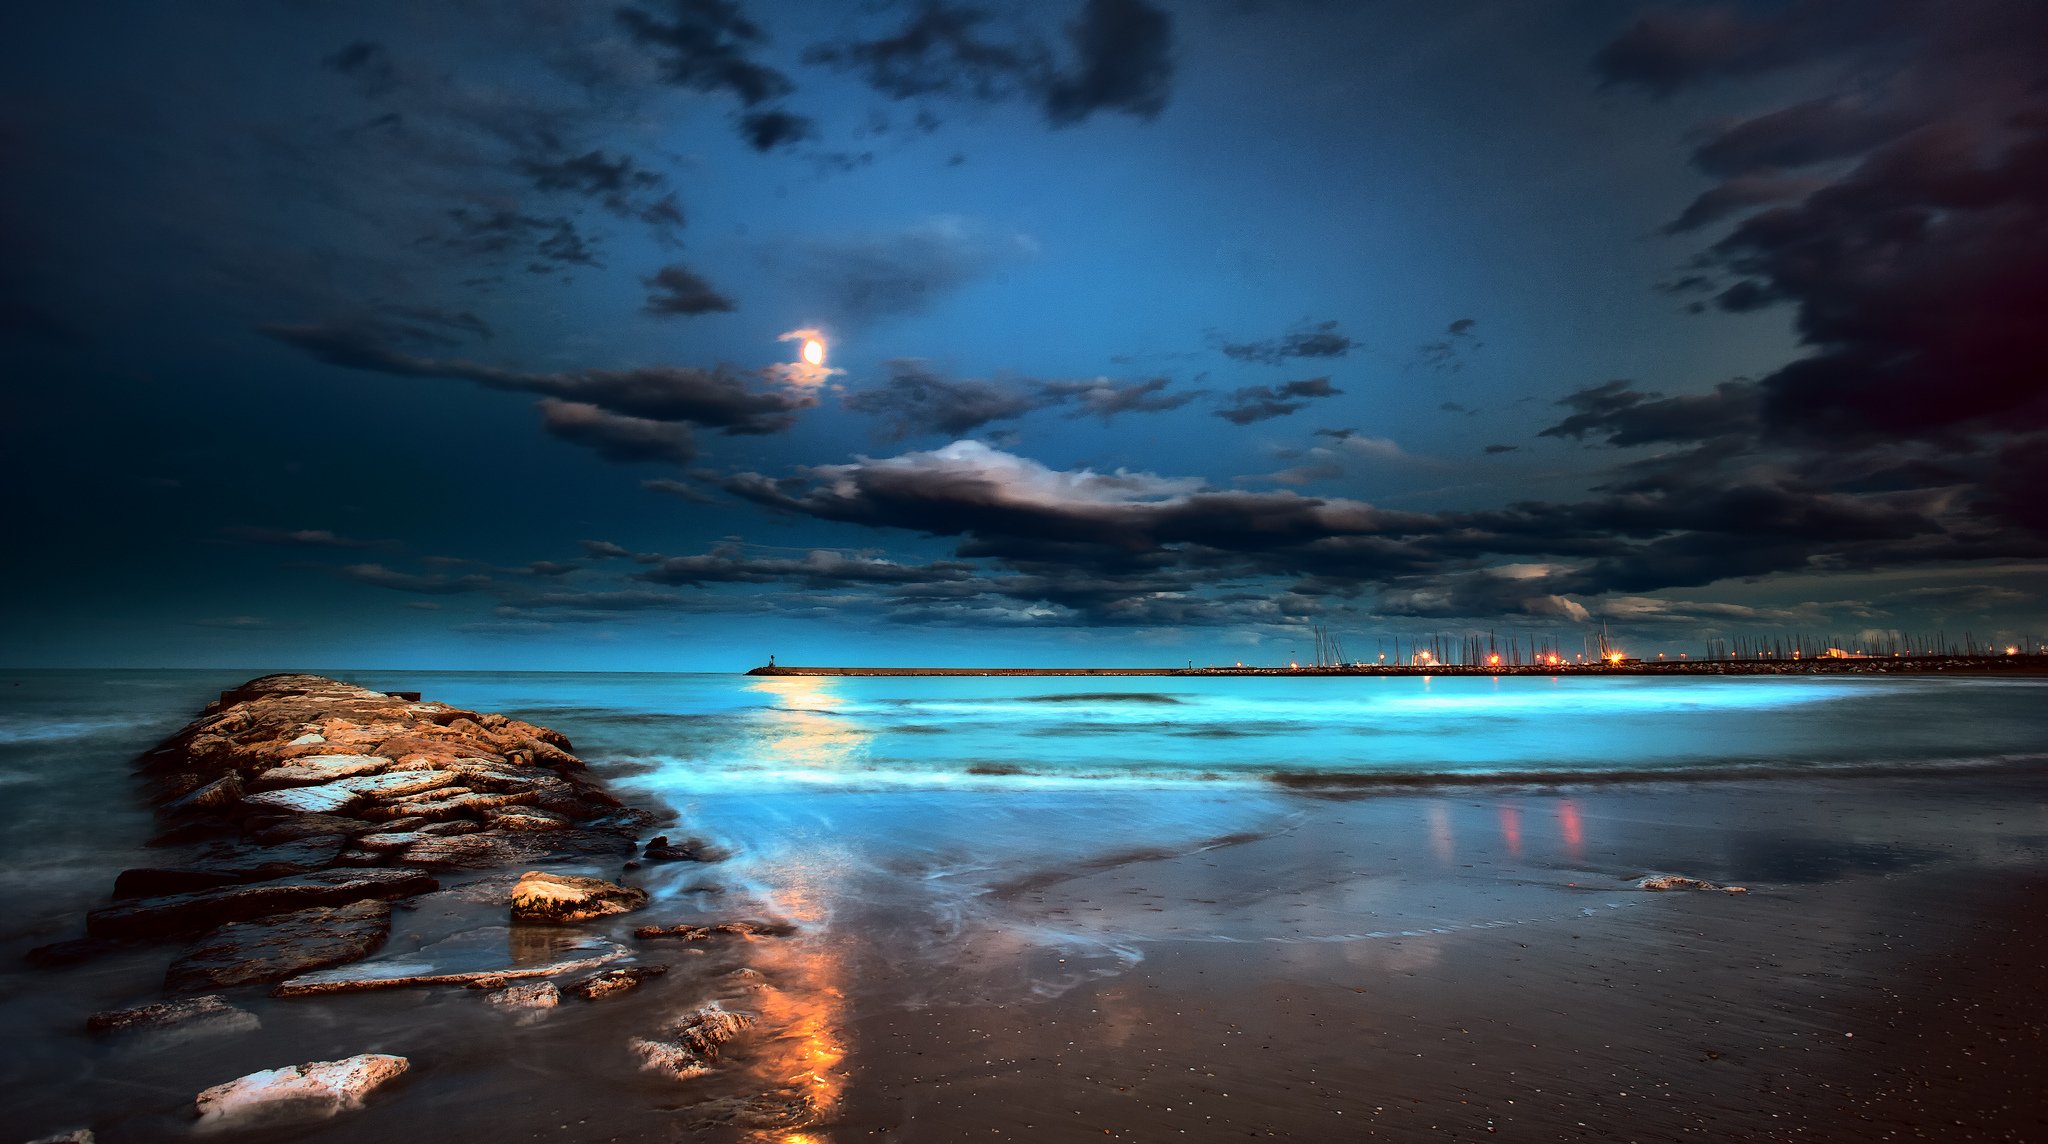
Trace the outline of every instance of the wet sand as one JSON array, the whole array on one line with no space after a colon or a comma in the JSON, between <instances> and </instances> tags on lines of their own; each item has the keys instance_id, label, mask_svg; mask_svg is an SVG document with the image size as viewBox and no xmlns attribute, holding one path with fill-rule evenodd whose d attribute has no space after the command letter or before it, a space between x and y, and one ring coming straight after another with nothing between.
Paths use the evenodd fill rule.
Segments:
<instances>
[{"instance_id":1,"label":"wet sand","mask_svg":"<svg viewBox=\"0 0 2048 1144\"><path fill-rule=\"evenodd\" d=\"M414 1071L357 1114L253 1138L378 1143L402 1138L744 1141L1193 1139L2046 1139L2048 1122L2034 1092L2048 1062L2048 1008L2037 989L2048 961L2048 778L1957 776L1455 789L1316 795L1281 790L832 793L718 796L681 809L738 853L732 862L643 871L657 903L618 926L774 914L803 927L794 937L637 948L672 971L621 999L566 1005L529 1021L459 988L288 1000L237 993L263 1030L175 1045L89 1038L81 1016L154 989L167 954L144 951L53 974L5 973L7 1099L20 1137L92 1123L104 1141L182 1138L196 1089L254 1069L373 1050L409 1055ZM625 1042L714 995L761 1015L715 1074L686 1083L638 1070ZM404 919L391 942L503 918L489 885L433 908L474 914ZM1748 886L1749 894L1638 891L1634 881L1656 872Z\"/></svg>"}]
</instances>

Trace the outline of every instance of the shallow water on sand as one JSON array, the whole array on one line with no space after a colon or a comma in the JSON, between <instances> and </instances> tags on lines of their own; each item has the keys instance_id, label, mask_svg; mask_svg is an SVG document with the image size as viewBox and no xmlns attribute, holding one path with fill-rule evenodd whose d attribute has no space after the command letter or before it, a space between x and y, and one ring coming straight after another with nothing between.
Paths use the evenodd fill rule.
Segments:
<instances>
[{"instance_id":1,"label":"shallow water on sand","mask_svg":"<svg viewBox=\"0 0 2048 1144\"><path fill-rule=\"evenodd\" d=\"M334 672L343 679L551 725L629 799L678 812L677 827L732 852L728 861L635 870L657 900L639 919L664 923L766 915L797 922L799 936L692 953L649 945L640 953L678 967L620 1008L568 1008L531 1027L512 1025L462 990L281 1002L244 990L265 1031L162 1053L92 1041L79 1026L90 1010L153 999L169 951L145 952L55 974L22 968L26 948L73 935L122 867L160 861L127 764L245 672L0 672L0 877L11 907L0 925L0 1022L20 1033L0 1049L0 1085L34 1134L94 1122L107 1140L181 1133L193 1091L257 1068L366 1051L404 1052L417 1062L401 1096L309 1134L336 1142L577 1127L588 1138L666 1138L703 1096L740 1094L748 1081L804 1076L820 1111L887 1106L861 1080L904 1014L1055 1003L1152 970L1181 950L1259 944L1283 967L1341 948L1407 974L1447 943L1668 907L1661 896L1627 892L1638 874L1663 870L1784 888L1955 865L2035 868L2048 856L2048 821L2038 803L1981 791L1947 800L1920 774L1985 767L2033 784L2048 681L1949 679L1017 679L760 679L732 676ZM775 985L746 999L765 1023L728 1072L684 1091L636 1070L623 1039L697 1002L743 965ZM1470 780L1535 773L1570 782L1566 789L1426 785L1395 798L1312 798L1271 780L1274 775ZM1614 786L1607 776L1831 776L1857 770L1857 783ZM435 937L418 917L400 925L390 949ZM706 1138L827 1139L796 1134L759 1137L728 1125Z\"/></svg>"}]
</instances>

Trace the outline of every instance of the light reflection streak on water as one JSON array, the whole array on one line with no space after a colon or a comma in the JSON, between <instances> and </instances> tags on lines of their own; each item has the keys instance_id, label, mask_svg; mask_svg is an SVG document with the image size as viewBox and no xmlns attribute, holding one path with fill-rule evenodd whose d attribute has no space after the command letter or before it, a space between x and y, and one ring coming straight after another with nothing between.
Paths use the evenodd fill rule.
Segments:
<instances>
[{"instance_id":1,"label":"light reflection streak on water","mask_svg":"<svg viewBox=\"0 0 2048 1144\"><path fill-rule=\"evenodd\" d=\"M1566 853L1575 860L1583 857L1584 847L1583 825L1577 805L1571 798L1565 798L1558 801L1557 810L1561 831Z\"/></svg>"},{"instance_id":2,"label":"light reflection streak on water","mask_svg":"<svg viewBox=\"0 0 2048 1144\"><path fill-rule=\"evenodd\" d=\"M833 679L818 677L766 677L751 682L748 689L773 695L779 703L765 715L765 733L759 754L793 771L840 773L860 768L872 736L853 720L838 712L847 705Z\"/></svg>"}]
</instances>

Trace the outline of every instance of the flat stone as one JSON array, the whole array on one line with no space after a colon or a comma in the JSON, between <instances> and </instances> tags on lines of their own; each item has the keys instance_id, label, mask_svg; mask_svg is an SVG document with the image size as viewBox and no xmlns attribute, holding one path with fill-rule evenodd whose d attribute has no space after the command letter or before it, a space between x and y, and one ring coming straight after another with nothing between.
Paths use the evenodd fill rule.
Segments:
<instances>
[{"instance_id":1,"label":"flat stone","mask_svg":"<svg viewBox=\"0 0 2048 1144\"><path fill-rule=\"evenodd\" d=\"M267 786L300 786L324 783L344 778L376 773L396 765L392 759L367 755L305 755L286 765L265 770L258 777L258 783Z\"/></svg>"},{"instance_id":2,"label":"flat stone","mask_svg":"<svg viewBox=\"0 0 2048 1144\"><path fill-rule=\"evenodd\" d=\"M1718 891L1731 894L1747 894L1747 888L1739 886L1721 886L1705 880L1676 875L1660 875L1646 878L1637 883L1640 889L1652 891L1692 890L1697 891Z\"/></svg>"},{"instance_id":3,"label":"flat stone","mask_svg":"<svg viewBox=\"0 0 2048 1144\"><path fill-rule=\"evenodd\" d=\"M647 980L665 974L668 967L664 965L636 965L606 969L571 984L564 991L587 1000L596 1000L635 989Z\"/></svg>"},{"instance_id":4,"label":"flat stone","mask_svg":"<svg viewBox=\"0 0 2048 1144\"><path fill-rule=\"evenodd\" d=\"M254 1014L229 1004L220 996L210 995L94 1013L86 1021L87 1030L97 1033L120 1033L143 1030L158 1030L204 1026L211 1031L247 1031L261 1026Z\"/></svg>"},{"instance_id":5,"label":"flat stone","mask_svg":"<svg viewBox=\"0 0 2048 1144\"><path fill-rule=\"evenodd\" d=\"M336 907L316 907L223 926L201 937L166 973L166 988L176 991L222 988L239 985L276 982L306 972L359 960L383 945L391 928L391 907L387 901L369 900Z\"/></svg>"},{"instance_id":6,"label":"flat stone","mask_svg":"<svg viewBox=\"0 0 2048 1144\"><path fill-rule=\"evenodd\" d=\"M518 932L508 927L486 927L434 943L407 955L386 956L341 967L311 972L287 980L275 988L272 995L285 998L434 985L460 985L498 989L510 982L596 969L629 955L623 945L602 938L586 937L529 947L521 943Z\"/></svg>"},{"instance_id":7,"label":"flat stone","mask_svg":"<svg viewBox=\"0 0 2048 1144\"><path fill-rule=\"evenodd\" d=\"M248 795L243 800L246 806L301 814L341 814L365 800L364 796L334 781L317 785L281 788Z\"/></svg>"},{"instance_id":8,"label":"flat stone","mask_svg":"<svg viewBox=\"0 0 2048 1144\"><path fill-rule=\"evenodd\" d=\"M402 851L416 842L432 836L416 831L396 832L371 834L362 836L356 840L356 844L365 850L377 853L393 853Z\"/></svg>"},{"instance_id":9,"label":"flat stone","mask_svg":"<svg viewBox=\"0 0 2048 1144\"><path fill-rule=\"evenodd\" d=\"M126 869L116 879L113 895L118 898L184 893L223 886L271 879L323 869L333 864L347 843L345 838L335 835L324 835L266 847L243 847L180 867Z\"/></svg>"},{"instance_id":10,"label":"flat stone","mask_svg":"<svg viewBox=\"0 0 2048 1144\"><path fill-rule=\"evenodd\" d=\"M485 999L489 1004L514 1009L545 1009L557 1006L561 998L560 989L550 980L527 984L510 986L487 993Z\"/></svg>"},{"instance_id":11,"label":"flat stone","mask_svg":"<svg viewBox=\"0 0 2048 1144\"><path fill-rule=\"evenodd\" d=\"M406 897L438 888L438 883L423 871L408 869L333 869L267 881L198 892L142 899L92 911L87 915L87 935L102 938L151 938L206 929L233 922L318 906L336 906L371 898L388 899Z\"/></svg>"},{"instance_id":12,"label":"flat stone","mask_svg":"<svg viewBox=\"0 0 2048 1144\"><path fill-rule=\"evenodd\" d=\"M516 831L551 831L564 829L571 824L568 816L553 811L529 807L510 807L487 812L487 822L493 828Z\"/></svg>"},{"instance_id":13,"label":"flat stone","mask_svg":"<svg viewBox=\"0 0 2048 1144\"><path fill-rule=\"evenodd\" d=\"M643 1059L643 1069L667 1073L680 1080L690 1079L708 1072L716 1061L723 1045L754 1022L751 1015L726 1009L714 1001L676 1021L662 1038L634 1039L629 1046Z\"/></svg>"},{"instance_id":14,"label":"flat stone","mask_svg":"<svg viewBox=\"0 0 2048 1144\"><path fill-rule=\"evenodd\" d=\"M82 1128L38 1138L28 1144L96 1144L96 1134L90 1128Z\"/></svg>"},{"instance_id":15,"label":"flat stone","mask_svg":"<svg viewBox=\"0 0 2048 1144\"><path fill-rule=\"evenodd\" d=\"M364 1054L334 1061L320 1061L252 1073L202 1091L195 1099L202 1129L235 1127L288 1120L317 1119L360 1108L367 1094L408 1070L408 1058L383 1054Z\"/></svg>"},{"instance_id":16,"label":"flat stone","mask_svg":"<svg viewBox=\"0 0 2048 1144\"><path fill-rule=\"evenodd\" d=\"M466 816L480 815L485 811L501 807L534 802L538 797L533 791L503 792L480 792L464 789L457 793L447 793L457 788L449 788L436 794L442 796L427 800L389 803L374 810L373 817L393 818L415 816L438 820Z\"/></svg>"},{"instance_id":17,"label":"flat stone","mask_svg":"<svg viewBox=\"0 0 2048 1144\"><path fill-rule=\"evenodd\" d=\"M644 890L626 887L595 878L530 871L521 876L511 895L511 913L515 921L558 924L571 923L639 909L647 903L648 895Z\"/></svg>"},{"instance_id":18,"label":"flat stone","mask_svg":"<svg viewBox=\"0 0 2048 1144\"><path fill-rule=\"evenodd\" d=\"M381 799L399 798L454 784L460 776L446 772L431 770L395 770L373 775L366 775L338 780L331 785L353 791L366 797Z\"/></svg>"}]
</instances>

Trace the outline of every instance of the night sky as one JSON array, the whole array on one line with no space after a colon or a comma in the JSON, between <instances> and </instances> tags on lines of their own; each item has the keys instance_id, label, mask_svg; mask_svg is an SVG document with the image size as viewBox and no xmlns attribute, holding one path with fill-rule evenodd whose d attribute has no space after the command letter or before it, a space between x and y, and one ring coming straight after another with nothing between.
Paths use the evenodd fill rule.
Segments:
<instances>
[{"instance_id":1,"label":"night sky","mask_svg":"<svg viewBox=\"0 0 2048 1144\"><path fill-rule=\"evenodd\" d=\"M1323 623L1358 657L1390 637L1485 631L1579 642L1603 623L1632 654L1698 652L1712 635L1928 631L1997 644L2039 630L2048 574L2048 6L2031 0L1814 0L1702 4L1067 0L1022 4L514 0L343 4L198 2L24 5L0 45L0 440L9 519L0 664L732 670L764 662L1035 665L1280 662Z\"/></svg>"}]
</instances>

